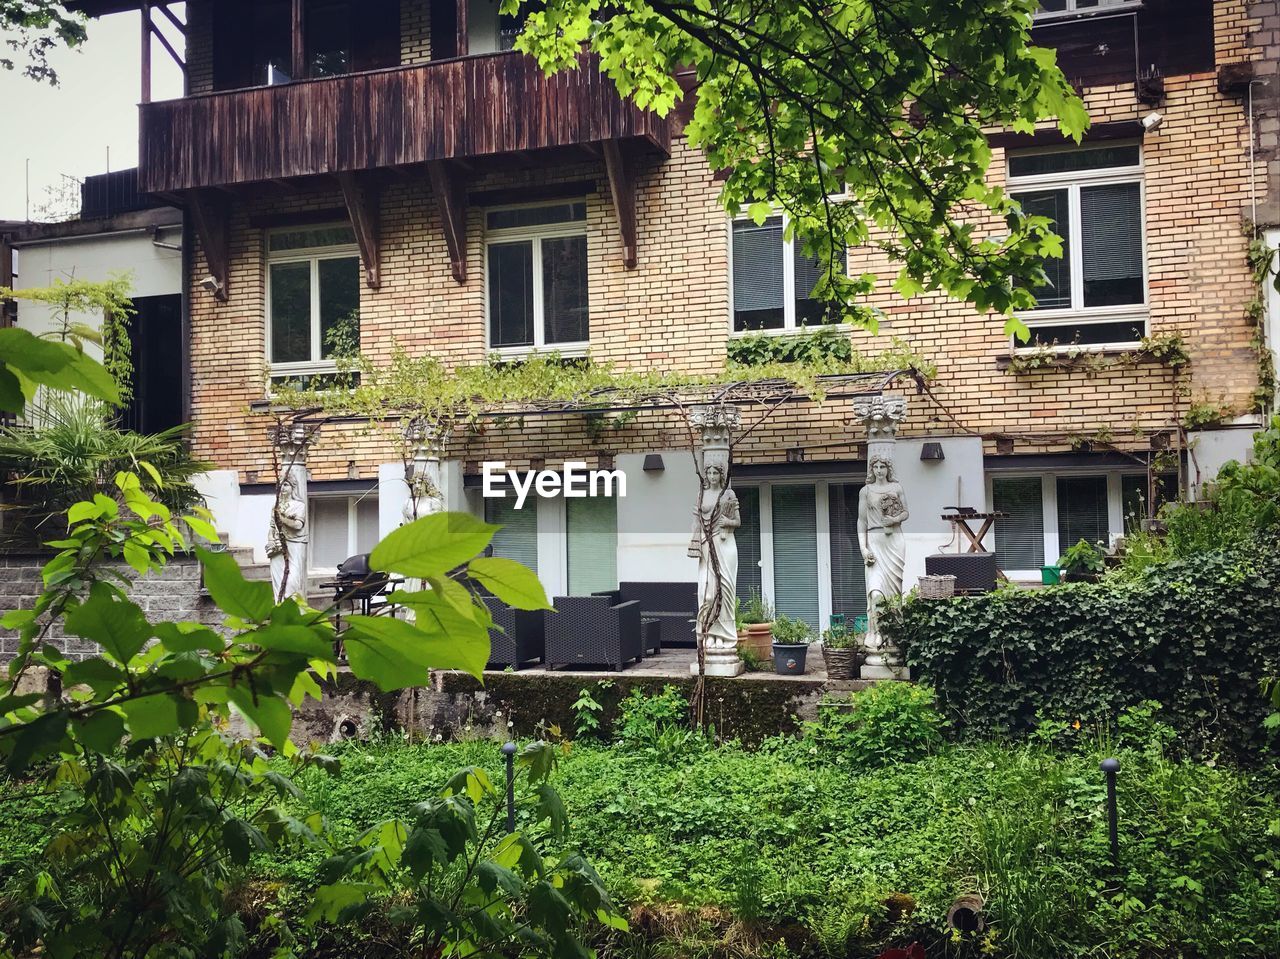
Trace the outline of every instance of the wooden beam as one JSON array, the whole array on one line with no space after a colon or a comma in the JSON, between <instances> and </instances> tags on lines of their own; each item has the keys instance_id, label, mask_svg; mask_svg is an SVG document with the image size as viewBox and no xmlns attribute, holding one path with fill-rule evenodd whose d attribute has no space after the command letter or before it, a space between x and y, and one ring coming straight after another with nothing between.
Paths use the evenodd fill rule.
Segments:
<instances>
[{"instance_id":1,"label":"wooden beam","mask_svg":"<svg viewBox=\"0 0 1280 959\"><path fill-rule=\"evenodd\" d=\"M455 55L461 57L469 55L469 39L468 12L469 0L456 0L456 46Z\"/></svg>"},{"instance_id":2,"label":"wooden beam","mask_svg":"<svg viewBox=\"0 0 1280 959\"><path fill-rule=\"evenodd\" d=\"M147 0L143 0L140 6L141 47L140 51L141 59L140 67L141 79L140 103L146 104L151 102L152 94L152 85L151 38L153 26L151 19L150 4Z\"/></svg>"},{"instance_id":3,"label":"wooden beam","mask_svg":"<svg viewBox=\"0 0 1280 959\"><path fill-rule=\"evenodd\" d=\"M447 161L429 161L427 167L432 189L440 212L443 230L450 258L452 275L459 284L467 281L466 238L467 199L462 175Z\"/></svg>"},{"instance_id":4,"label":"wooden beam","mask_svg":"<svg viewBox=\"0 0 1280 959\"><path fill-rule=\"evenodd\" d=\"M291 71L290 78L295 81L306 78L306 58L304 24L305 17L304 8L304 0L291 0L291 23L290 27L291 47Z\"/></svg>"},{"instance_id":5,"label":"wooden beam","mask_svg":"<svg viewBox=\"0 0 1280 959\"><path fill-rule=\"evenodd\" d=\"M207 279L200 282L220 301L226 302L228 297L230 226L230 201L225 194L211 190L195 190L186 195L187 208L203 249L208 275Z\"/></svg>"},{"instance_id":6,"label":"wooden beam","mask_svg":"<svg viewBox=\"0 0 1280 959\"><path fill-rule=\"evenodd\" d=\"M338 177L351 223L360 249L368 287L375 290L380 288L380 223L379 210L380 192L368 176L360 177L351 173L339 173Z\"/></svg>"},{"instance_id":7,"label":"wooden beam","mask_svg":"<svg viewBox=\"0 0 1280 959\"><path fill-rule=\"evenodd\" d=\"M606 140L602 144L610 190L622 243L624 267L629 270L637 268L638 262L637 226L636 215L636 177L633 159L617 140Z\"/></svg>"},{"instance_id":8,"label":"wooden beam","mask_svg":"<svg viewBox=\"0 0 1280 959\"><path fill-rule=\"evenodd\" d=\"M154 23L150 21L149 25L151 31L164 47L178 67L185 73L186 67L185 62L168 40ZM165 10L162 6L160 9Z\"/></svg>"},{"instance_id":9,"label":"wooden beam","mask_svg":"<svg viewBox=\"0 0 1280 959\"><path fill-rule=\"evenodd\" d=\"M187 25L170 10L167 3L162 3L157 7L161 12L179 31L185 37L187 34Z\"/></svg>"}]
</instances>

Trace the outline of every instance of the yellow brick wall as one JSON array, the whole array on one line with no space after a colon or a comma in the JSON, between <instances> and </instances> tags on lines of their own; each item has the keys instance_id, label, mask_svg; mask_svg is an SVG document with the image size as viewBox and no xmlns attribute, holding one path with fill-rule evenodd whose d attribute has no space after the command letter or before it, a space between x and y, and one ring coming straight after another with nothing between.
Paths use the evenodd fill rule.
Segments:
<instances>
[{"instance_id":1,"label":"yellow brick wall","mask_svg":"<svg viewBox=\"0 0 1280 959\"><path fill-rule=\"evenodd\" d=\"M189 0L186 6L187 29L185 55L187 66L187 88L190 95L210 92L213 88L212 25L212 0Z\"/></svg>"},{"instance_id":2,"label":"yellow brick wall","mask_svg":"<svg viewBox=\"0 0 1280 959\"><path fill-rule=\"evenodd\" d=\"M401 64L405 65L423 63L431 60L430 40L429 0L401 0Z\"/></svg>"},{"instance_id":3,"label":"yellow brick wall","mask_svg":"<svg viewBox=\"0 0 1280 959\"><path fill-rule=\"evenodd\" d=\"M1002 319L938 297L901 298L889 289L892 265L854 250L850 269L871 269L884 279L873 299L888 316L876 337L860 329L850 333L858 348L874 352L899 337L938 365L932 400L905 384L913 411L904 431L1015 436L1017 452L1066 449L1074 439L1108 431L1122 447L1146 448L1150 433L1176 425L1191 400L1212 400L1244 413L1257 377L1244 308L1251 296L1241 215L1248 194L1246 117L1240 101L1218 93L1214 74L1166 77L1165 122L1143 142L1151 334L1182 333L1193 361L1181 379L1158 363L1015 374L996 367L1011 350ZM639 267L625 270L602 162L479 176L470 190L593 179L597 189L586 198L592 356L621 366L704 372L722 367L729 328L728 225L716 202L719 187L702 157L677 138L670 160L641 163L637 198ZM483 213L473 207L467 220L468 282L452 280L439 215L424 176L396 179L382 197L382 287L376 291L362 287L361 349L376 360L386 360L397 341L415 355L431 353L450 363L478 363L485 357ZM268 478L267 416L249 414L249 404L265 397L263 235L248 225L250 215L342 206L338 192L316 187L312 192L267 195L235 204L229 303L221 304L198 289L192 297L195 451L220 466ZM543 457L550 465L571 458L684 445L687 433L670 415L651 413L593 439L581 417L542 419L455 437L450 455L462 459L506 458L516 464ZM782 410L738 452L745 461L782 461L788 448L807 447L809 460L848 458L859 435L846 403L831 403L820 411L800 405ZM375 464L397 458L392 443L377 431L328 427L311 458L317 479L372 477ZM1127 86L1089 89L1086 102L1096 123L1138 119L1148 111ZM1245 23L1242 0L1217 4L1219 56L1242 58ZM1002 179L1005 159L997 149L991 176Z\"/></svg>"}]
</instances>

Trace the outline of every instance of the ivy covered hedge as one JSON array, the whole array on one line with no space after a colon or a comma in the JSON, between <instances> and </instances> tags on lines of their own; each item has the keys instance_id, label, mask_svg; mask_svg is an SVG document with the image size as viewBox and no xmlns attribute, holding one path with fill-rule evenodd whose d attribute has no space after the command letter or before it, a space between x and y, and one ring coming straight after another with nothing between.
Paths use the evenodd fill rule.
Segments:
<instances>
[{"instance_id":1,"label":"ivy covered hedge","mask_svg":"<svg viewBox=\"0 0 1280 959\"><path fill-rule=\"evenodd\" d=\"M904 650L916 678L935 686L941 705L960 731L979 736L1023 735L1045 724L1111 724L1123 709L1151 699L1164 704L1163 717L1180 732L1184 747L1196 753L1224 753L1243 759L1256 758L1269 741L1264 719L1270 711L1261 686L1266 679L1280 674L1280 538L1272 535L1237 549L1154 566L1129 581L1069 584L1037 590L1008 590L942 602L911 599L885 614L885 630Z\"/></svg>"}]
</instances>

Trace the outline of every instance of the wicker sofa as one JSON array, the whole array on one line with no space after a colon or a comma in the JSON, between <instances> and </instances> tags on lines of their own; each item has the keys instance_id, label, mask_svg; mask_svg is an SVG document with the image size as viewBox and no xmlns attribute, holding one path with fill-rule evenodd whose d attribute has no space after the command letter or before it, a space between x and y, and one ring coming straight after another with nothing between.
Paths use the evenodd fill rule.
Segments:
<instances>
[{"instance_id":1,"label":"wicker sofa","mask_svg":"<svg viewBox=\"0 0 1280 959\"><path fill-rule=\"evenodd\" d=\"M642 617L660 620L661 647L696 647L696 636L694 625L697 613L697 584L686 582L621 582L618 589L595 594L610 597L615 604L632 601L639 603Z\"/></svg>"},{"instance_id":2,"label":"wicker sofa","mask_svg":"<svg viewBox=\"0 0 1280 959\"><path fill-rule=\"evenodd\" d=\"M614 603L609 596L554 597L553 602L556 612L546 615L545 665L550 666L606 666L619 671L625 664L644 658L640 604L634 601Z\"/></svg>"},{"instance_id":3,"label":"wicker sofa","mask_svg":"<svg viewBox=\"0 0 1280 959\"><path fill-rule=\"evenodd\" d=\"M545 661L546 610L530 611L515 609L494 596L484 596L483 601L488 608L497 629L490 629L491 652L487 667L491 669L520 668L534 661Z\"/></svg>"}]
</instances>

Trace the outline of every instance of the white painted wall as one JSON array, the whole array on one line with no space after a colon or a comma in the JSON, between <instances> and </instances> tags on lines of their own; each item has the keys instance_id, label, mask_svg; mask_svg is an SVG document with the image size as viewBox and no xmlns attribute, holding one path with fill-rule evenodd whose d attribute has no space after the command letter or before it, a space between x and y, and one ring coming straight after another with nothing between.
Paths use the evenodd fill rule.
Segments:
<instances>
[{"instance_id":1,"label":"white painted wall","mask_svg":"<svg viewBox=\"0 0 1280 959\"><path fill-rule=\"evenodd\" d=\"M1259 426L1254 423L1188 432L1188 441L1193 451L1193 460L1190 476L1194 495L1197 491L1197 469L1199 485L1212 481L1221 467L1230 460L1246 462L1251 458L1253 436Z\"/></svg>"},{"instance_id":2,"label":"white painted wall","mask_svg":"<svg viewBox=\"0 0 1280 959\"><path fill-rule=\"evenodd\" d=\"M925 557L940 552L956 552L957 546L952 541L952 525L941 518L947 506L968 506L984 510L986 497L981 438L966 436L898 439L895 452L896 474L904 489L910 516L904 527L907 543L907 553L904 574L904 589L910 590L925 573ZM940 461L921 461L920 454L925 441L941 443L945 459Z\"/></svg>"},{"instance_id":3,"label":"white painted wall","mask_svg":"<svg viewBox=\"0 0 1280 959\"><path fill-rule=\"evenodd\" d=\"M1265 339L1271 351L1276 370L1280 370L1280 292L1276 288L1274 282L1277 276L1280 276L1280 229L1269 230L1265 235L1266 244L1273 250L1273 275L1267 282L1266 295L1265 332Z\"/></svg>"},{"instance_id":4,"label":"white painted wall","mask_svg":"<svg viewBox=\"0 0 1280 959\"><path fill-rule=\"evenodd\" d=\"M131 276L131 294L138 297L182 293L181 252L156 246L149 232L134 232L58 240L22 246L17 252L15 268L17 289L51 286L56 279L108 280L113 273L128 272ZM19 326L39 335L54 330L56 326L52 311L40 305L19 301ZM178 246L181 242L181 227L176 226L161 233L162 242ZM95 326L101 322L101 316L80 315L75 320Z\"/></svg>"},{"instance_id":5,"label":"white painted wall","mask_svg":"<svg viewBox=\"0 0 1280 959\"><path fill-rule=\"evenodd\" d=\"M643 469L645 454L625 454L617 457L617 467L627 476L627 496L618 500L618 546L617 569L619 581L695 581L697 577L697 561L687 556L693 525L693 514L698 492L698 482L692 456L687 449L655 451L663 457L664 471L647 473Z\"/></svg>"}]
</instances>

